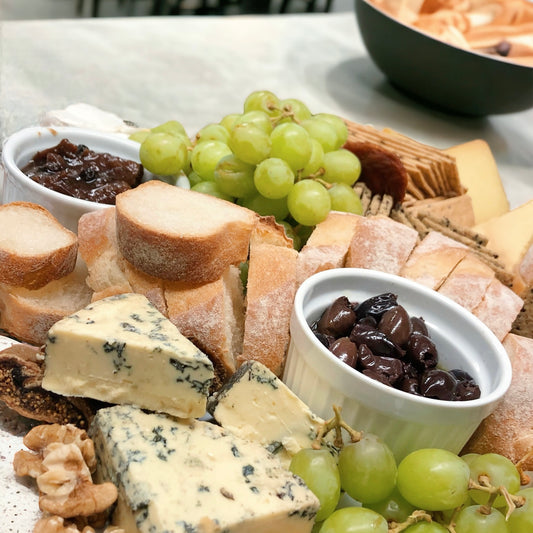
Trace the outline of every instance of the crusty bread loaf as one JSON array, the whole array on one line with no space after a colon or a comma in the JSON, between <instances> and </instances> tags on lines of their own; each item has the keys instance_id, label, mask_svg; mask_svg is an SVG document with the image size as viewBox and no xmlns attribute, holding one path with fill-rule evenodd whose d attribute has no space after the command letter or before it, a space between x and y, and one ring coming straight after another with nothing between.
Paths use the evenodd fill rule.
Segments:
<instances>
[{"instance_id":1,"label":"crusty bread loaf","mask_svg":"<svg viewBox=\"0 0 533 533\"><path fill-rule=\"evenodd\" d=\"M192 283L207 283L219 279L230 265L236 265L247 259L250 235L258 216L252 211L214 197L173 186L154 180L118 195L116 203L117 242L122 255L139 270L162 279Z\"/></svg>"},{"instance_id":2,"label":"crusty bread loaf","mask_svg":"<svg viewBox=\"0 0 533 533\"><path fill-rule=\"evenodd\" d=\"M493 332L501 342L511 330L513 323L520 312L524 303L522 299L508 287L495 278L489 285L481 302L472 312L476 316Z\"/></svg>"},{"instance_id":3,"label":"crusty bread loaf","mask_svg":"<svg viewBox=\"0 0 533 533\"><path fill-rule=\"evenodd\" d=\"M430 231L422 241L413 250L409 258L401 270L400 275L422 284L437 291L455 267L468 254L468 247L436 231Z\"/></svg>"},{"instance_id":4,"label":"crusty bread loaf","mask_svg":"<svg viewBox=\"0 0 533 533\"><path fill-rule=\"evenodd\" d=\"M478 259L473 253L468 252L466 256L460 261L447 277L438 290L441 294L448 297L468 310L471 311L477 307L481 302L490 284L495 277L494 271L485 263Z\"/></svg>"},{"instance_id":5,"label":"crusty bread loaf","mask_svg":"<svg viewBox=\"0 0 533 533\"><path fill-rule=\"evenodd\" d=\"M76 312L90 303L92 292L85 282L87 275L87 269L80 257L73 272L58 280L53 281L39 289L33 290L0 284L0 327L19 340L32 344L39 345L44 343L49 329L54 323L68 315Z\"/></svg>"},{"instance_id":6,"label":"crusty bread loaf","mask_svg":"<svg viewBox=\"0 0 533 533\"><path fill-rule=\"evenodd\" d=\"M42 206L27 202L14 202L0 206L0 283L30 289L37 289L72 272L76 263L78 244L76 234L63 227L53 215Z\"/></svg>"},{"instance_id":7,"label":"crusty bread loaf","mask_svg":"<svg viewBox=\"0 0 533 533\"><path fill-rule=\"evenodd\" d=\"M297 284L300 285L305 279L318 272L334 268L340 268L344 266L349 247L355 233L357 224L362 220L360 216L350 213L331 211L325 220L317 225L299 254L297 261Z\"/></svg>"},{"instance_id":8,"label":"crusty bread loaf","mask_svg":"<svg viewBox=\"0 0 533 533\"><path fill-rule=\"evenodd\" d=\"M296 264L298 252L290 246L272 244L274 238L267 232L263 233L265 221L259 221L250 245L247 288L246 295L243 349L238 358L239 365L248 360L255 360L262 363L278 376L282 374L289 341L289 325L296 288ZM277 232L276 227L271 230ZM280 225L280 231L284 231Z\"/></svg>"},{"instance_id":9,"label":"crusty bread loaf","mask_svg":"<svg viewBox=\"0 0 533 533\"><path fill-rule=\"evenodd\" d=\"M358 223L347 254L345 266L348 267L372 269L398 275L418 240L418 233L413 229L386 216L378 215L379 216L364 217Z\"/></svg>"},{"instance_id":10,"label":"crusty bread loaf","mask_svg":"<svg viewBox=\"0 0 533 533\"><path fill-rule=\"evenodd\" d=\"M511 386L494 412L484 419L464 448L463 453L499 453L516 462L522 458L533 446L533 389L531 385L533 381L533 339L512 334L508 334L502 342L510 357L513 371ZM533 456L523 466L525 470L533 470Z\"/></svg>"},{"instance_id":11,"label":"crusty bread loaf","mask_svg":"<svg viewBox=\"0 0 533 533\"><path fill-rule=\"evenodd\" d=\"M244 297L239 268L231 265L220 279L210 283L193 285L179 282L166 282L164 294L167 307L168 317L184 335L209 356L215 367L215 389L226 382L236 369L236 358L242 349L244 318Z\"/></svg>"}]
</instances>

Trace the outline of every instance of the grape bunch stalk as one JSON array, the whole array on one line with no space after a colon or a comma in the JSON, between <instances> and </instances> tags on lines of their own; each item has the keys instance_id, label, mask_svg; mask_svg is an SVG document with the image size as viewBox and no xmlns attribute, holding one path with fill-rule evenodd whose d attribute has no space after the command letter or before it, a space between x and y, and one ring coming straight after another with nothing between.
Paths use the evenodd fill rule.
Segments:
<instances>
[{"instance_id":1,"label":"grape bunch stalk","mask_svg":"<svg viewBox=\"0 0 533 533\"><path fill-rule=\"evenodd\" d=\"M326 422L311 448L302 449L292 457L290 471L302 478L321 502L313 533L533 533L533 488L520 488L527 482L519 468L507 458L496 453L457 455L444 449L432 448L420 449L410 453L398 463L389 447L377 435L355 431L342 420L340 409L334 406L334 417ZM343 492L356 502L348 506L343 504ZM336 432L333 440L325 438L332 431ZM348 432L348 441L344 443L343 430Z\"/></svg>"},{"instance_id":2,"label":"grape bunch stalk","mask_svg":"<svg viewBox=\"0 0 533 533\"><path fill-rule=\"evenodd\" d=\"M165 181L174 182L179 175L186 175L192 190L212 195L251 209L264 216L274 216L299 248L314 226L324 220L331 210L362 214L361 200L353 188L361 173L361 163L357 156L343 147L348 137L347 127L343 119L330 113L313 114L303 102L295 98L281 100L271 91L260 90L250 93L245 100L242 112L225 116L219 122L205 125L191 141L180 122L172 120L145 131L137 131L129 137L140 142L140 161L146 169Z\"/></svg>"}]
</instances>

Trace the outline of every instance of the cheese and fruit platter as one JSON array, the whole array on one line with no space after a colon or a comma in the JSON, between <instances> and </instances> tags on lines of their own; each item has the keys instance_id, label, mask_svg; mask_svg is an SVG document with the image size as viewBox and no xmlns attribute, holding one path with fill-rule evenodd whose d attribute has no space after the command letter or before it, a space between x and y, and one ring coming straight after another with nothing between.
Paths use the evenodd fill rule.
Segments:
<instances>
[{"instance_id":1,"label":"cheese and fruit platter","mask_svg":"<svg viewBox=\"0 0 533 533\"><path fill-rule=\"evenodd\" d=\"M1 533L209 533L222 532L531 533L533 529L533 229L533 198L511 208L489 145L481 138L444 149L426 145L397 131L311 110L298 98L281 99L269 90L256 90L245 99L243 107L190 135L178 120L143 128L119 120L113 133L57 121L15 133L4 143L0 247L0 482L6 513L0 520ZM87 106L73 105L63 117L87 111Z\"/></svg>"}]
</instances>

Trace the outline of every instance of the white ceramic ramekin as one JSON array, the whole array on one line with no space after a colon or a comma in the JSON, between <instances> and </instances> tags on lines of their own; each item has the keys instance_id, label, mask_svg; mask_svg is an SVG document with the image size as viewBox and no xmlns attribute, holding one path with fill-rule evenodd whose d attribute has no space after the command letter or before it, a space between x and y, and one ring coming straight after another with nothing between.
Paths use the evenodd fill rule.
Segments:
<instances>
[{"instance_id":1,"label":"white ceramic ramekin","mask_svg":"<svg viewBox=\"0 0 533 533\"><path fill-rule=\"evenodd\" d=\"M451 300L424 286L400 277L376 271L362 269L342 268L319 273L306 280L297 291L291 319L291 338L283 380L317 414L327 419L333 415L332 405L341 406L343 417L352 428L377 434L390 446L398 460L417 448L438 447L458 453L482 420L492 412L510 385L512 373L510 361L500 342L486 326L469 312ZM352 301L358 302L386 292L392 292L398 296L398 303L403 306L411 316L423 317L439 353L440 366L447 369L458 368L465 370L476 380L482 392L479 399L467 401L446 401L430 399L402 392L382 384L358 372L336 358L316 338L309 326L339 296L346 296Z\"/></svg>"},{"instance_id":2,"label":"white ceramic ramekin","mask_svg":"<svg viewBox=\"0 0 533 533\"><path fill-rule=\"evenodd\" d=\"M9 203L15 201L24 201L36 203L46 208L66 227L72 231L77 232L78 220L82 214L95 210L110 207L106 204L102 204L74 198L49 189L33 181L20 170L32 157L36 152L56 145L63 139L67 139L76 144L83 144L92 150L99 152L106 152L124 158L139 162L139 144L117 135L79 128L71 127L32 127L18 131L7 138L2 149L3 176L0 191L2 191L1 203Z\"/></svg>"}]
</instances>

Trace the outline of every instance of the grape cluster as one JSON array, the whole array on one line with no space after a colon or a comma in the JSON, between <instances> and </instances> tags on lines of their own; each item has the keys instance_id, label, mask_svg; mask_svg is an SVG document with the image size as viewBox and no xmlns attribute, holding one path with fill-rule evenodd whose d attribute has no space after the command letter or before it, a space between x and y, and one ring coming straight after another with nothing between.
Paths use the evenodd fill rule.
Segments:
<instances>
[{"instance_id":1,"label":"grape cluster","mask_svg":"<svg viewBox=\"0 0 533 533\"><path fill-rule=\"evenodd\" d=\"M291 460L290 470L302 478L319 499L320 506L314 531L321 533L389 532L430 533L531 533L533 529L533 488L521 488L520 473L514 464L504 456L495 453L458 455L443 449L431 448L413 451L397 464L390 448L374 434L360 434L356 440L342 446L337 456L324 447L301 449ZM348 506L339 505L343 491L360 505Z\"/></svg>"},{"instance_id":2,"label":"grape cluster","mask_svg":"<svg viewBox=\"0 0 533 533\"><path fill-rule=\"evenodd\" d=\"M225 116L217 123L208 124L198 131L193 140L189 139L182 125L176 121L170 121L146 131L135 132L130 138L140 142L140 160L147 170L162 178L186 174L192 190L213 195L249 208L262 215L271 215L284 225L289 236L298 242L332 210L362 214L361 200L352 187L361 174L361 162L353 153L343 148L348 136L346 124L340 117L326 113L312 114L304 103L296 99L281 100L270 91L262 90L251 93L244 101L243 112Z\"/></svg>"}]
</instances>

